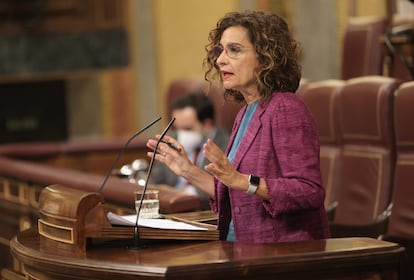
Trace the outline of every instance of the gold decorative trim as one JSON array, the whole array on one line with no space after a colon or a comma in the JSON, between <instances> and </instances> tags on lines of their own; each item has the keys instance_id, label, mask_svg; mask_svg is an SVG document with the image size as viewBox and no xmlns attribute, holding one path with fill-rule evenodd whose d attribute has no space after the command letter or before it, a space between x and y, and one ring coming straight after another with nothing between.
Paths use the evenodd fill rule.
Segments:
<instances>
[{"instance_id":1,"label":"gold decorative trim","mask_svg":"<svg viewBox=\"0 0 414 280\"><path fill-rule=\"evenodd\" d=\"M11 183L10 180L6 180L5 184L3 186L3 195L6 200L9 200L10 194Z\"/></svg>"},{"instance_id":2,"label":"gold decorative trim","mask_svg":"<svg viewBox=\"0 0 414 280\"><path fill-rule=\"evenodd\" d=\"M26 277L26 279L31 280L41 280L41 279L35 276L31 273L26 270L25 269L24 273Z\"/></svg>"},{"instance_id":3,"label":"gold decorative trim","mask_svg":"<svg viewBox=\"0 0 414 280\"><path fill-rule=\"evenodd\" d=\"M41 219L38 219L38 230L39 234L49 239L69 244L74 244L74 230L72 227L68 227L57 225L50 223L47 222ZM70 233L70 239L66 239L62 238L52 235L47 232L47 227L54 228L62 231L66 231Z\"/></svg>"},{"instance_id":4,"label":"gold decorative trim","mask_svg":"<svg viewBox=\"0 0 414 280\"><path fill-rule=\"evenodd\" d=\"M32 221L30 217L26 215L21 215L19 218L19 230L22 231L30 229L32 226Z\"/></svg>"},{"instance_id":5,"label":"gold decorative trim","mask_svg":"<svg viewBox=\"0 0 414 280\"><path fill-rule=\"evenodd\" d=\"M6 238L0 236L0 244L7 246L11 245L10 244L10 240Z\"/></svg>"},{"instance_id":6,"label":"gold decorative trim","mask_svg":"<svg viewBox=\"0 0 414 280\"><path fill-rule=\"evenodd\" d=\"M17 187L18 189L18 196L17 198L20 204L27 205L29 204L29 198L28 198L30 186L26 183L19 183Z\"/></svg>"},{"instance_id":7,"label":"gold decorative trim","mask_svg":"<svg viewBox=\"0 0 414 280\"><path fill-rule=\"evenodd\" d=\"M40 188L33 184L31 188L29 188L29 205L31 205L33 207L38 209L39 207L39 203L38 199L40 197L37 195L38 189L39 189L39 193L43 188L43 187Z\"/></svg>"},{"instance_id":8,"label":"gold decorative trim","mask_svg":"<svg viewBox=\"0 0 414 280\"><path fill-rule=\"evenodd\" d=\"M0 192L0 197L6 199L6 194L5 196L6 188L8 188L10 183L8 179L3 177L0 177L0 185L1 183Z\"/></svg>"},{"instance_id":9,"label":"gold decorative trim","mask_svg":"<svg viewBox=\"0 0 414 280\"><path fill-rule=\"evenodd\" d=\"M37 193L40 193L44 186L36 185L37 184L31 185L30 183L19 180L12 179L3 177L0 177L0 198L13 203L17 203L21 205L27 206L31 206L37 209L39 208L38 197Z\"/></svg>"}]
</instances>

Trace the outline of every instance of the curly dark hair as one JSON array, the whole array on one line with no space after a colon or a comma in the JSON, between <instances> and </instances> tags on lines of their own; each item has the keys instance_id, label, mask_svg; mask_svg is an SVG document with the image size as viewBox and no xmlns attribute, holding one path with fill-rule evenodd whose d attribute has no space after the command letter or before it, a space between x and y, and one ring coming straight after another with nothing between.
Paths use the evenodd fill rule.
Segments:
<instances>
[{"instance_id":1,"label":"curly dark hair","mask_svg":"<svg viewBox=\"0 0 414 280\"><path fill-rule=\"evenodd\" d=\"M263 101L268 100L274 91L296 92L301 78L301 67L298 62L300 53L300 45L293 37L285 20L276 14L257 11L246 11L244 12L234 12L228 13L218 21L216 28L210 31L208 38L209 42L206 46L207 55L203 62L205 73L204 79L210 83L214 80L221 79L219 72L219 68L216 63L217 55L213 50L216 45L219 45L222 34L228 27L239 26L246 28L250 41L254 47L259 61L259 67L255 69L258 88ZM226 89L225 93L225 97L231 96L237 100L242 101L243 97L239 91Z\"/></svg>"}]
</instances>

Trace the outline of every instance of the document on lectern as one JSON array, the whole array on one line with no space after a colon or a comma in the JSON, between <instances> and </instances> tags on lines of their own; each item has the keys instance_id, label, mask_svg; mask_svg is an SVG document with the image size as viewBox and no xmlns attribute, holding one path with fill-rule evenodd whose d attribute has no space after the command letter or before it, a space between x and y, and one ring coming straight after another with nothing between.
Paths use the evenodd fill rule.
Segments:
<instances>
[{"instance_id":1,"label":"document on lectern","mask_svg":"<svg viewBox=\"0 0 414 280\"><path fill-rule=\"evenodd\" d=\"M184 230L205 231L209 229L197 226L183 222L179 221L175 221L170 219L159 218L155 219L151 219L139 218L138 222L138 226L143 227L162 229ZM107 215L108 219L112 225L129 226L135 226L137 215L119 215L109 212Z\"/></svg>"}]
</instances>

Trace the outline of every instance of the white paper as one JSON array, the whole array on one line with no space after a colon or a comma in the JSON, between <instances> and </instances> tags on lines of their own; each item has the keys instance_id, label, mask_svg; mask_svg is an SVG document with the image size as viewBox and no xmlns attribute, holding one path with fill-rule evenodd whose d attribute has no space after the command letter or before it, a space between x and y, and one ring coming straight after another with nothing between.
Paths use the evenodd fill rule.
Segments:
<instances>
[{"instance_id":1,"label":"white paper","mask_svg":"<svg viewBox=\"0 0 414 280\"><path fill-rule=\"evenodd\" d=\"M161 229L187 230L208 230L205 228L199 227L182 222L165 219L149 219L139 218L138 225L142 227L147 227ZM106 215L108 219L112 225L135 226L136 220L136 215L123 215L121 216L110 212Z\"/></svg>"}]
</instances>

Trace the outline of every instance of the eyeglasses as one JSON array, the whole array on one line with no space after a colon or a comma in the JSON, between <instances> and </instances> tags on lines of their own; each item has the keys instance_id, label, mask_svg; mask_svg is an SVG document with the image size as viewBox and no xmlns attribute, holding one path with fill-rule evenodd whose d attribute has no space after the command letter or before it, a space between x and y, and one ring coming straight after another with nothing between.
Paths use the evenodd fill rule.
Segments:
<instances>
[{"instance_id":1,"label":"eyeglasses","mask_svg":"<svg viewBox=\"0 0 414 280\"><path fill-rule=\"evenodd\" d=\"M235 43L231 43L224 47L220 45L215 45L217 46L212 47L211 52L216 59L220 56L223 52L224 51L228 57L232 58L236 58L242 53L243 49L249 49L249 48L241 46L240 44Z\"/></svg>"}]
</instances>

